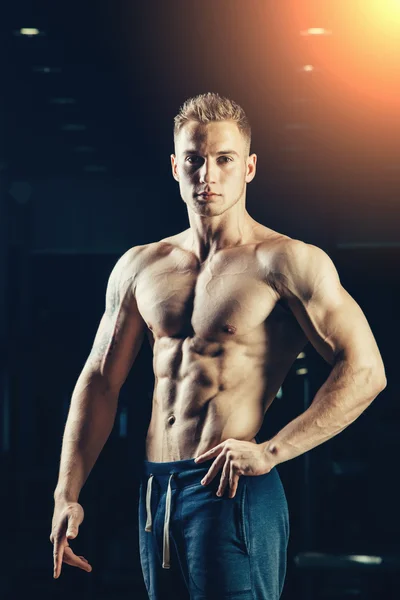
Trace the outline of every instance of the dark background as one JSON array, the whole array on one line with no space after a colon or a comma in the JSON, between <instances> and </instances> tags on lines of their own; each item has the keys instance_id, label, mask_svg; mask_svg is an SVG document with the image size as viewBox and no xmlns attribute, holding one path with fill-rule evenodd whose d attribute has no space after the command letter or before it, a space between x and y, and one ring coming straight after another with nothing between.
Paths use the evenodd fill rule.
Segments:
<instances>
[{"instance_id":1,"label":"dark background","mask_svg":"<svg viewBox=\"0 0 400 600\"><path fill-rule=\"evenodd\" d=\"M394 1L205 0L193 3L177 0L70 2L30 2L18 0L1 8L0 277L0 372L1 530L0 597L8 600L29 597L91 599L146 598L139 560L137 523L138 465L143 456L153 383L150 348L144 345L121 392L119 413L112 433L80 497L86 516L73 548L94 566L91 574L64 565L60 580L52 579L51 522L62 435L72 391L90 349L103 309L107 278L118 257L130 247L163 238L188 226L186 210L170 172L173 118L185 98L211 90L230 97L243 106L253 127L252 151L258 154L258 171L247 193L248 212L266 226L323 248L335 262L343 284L364 310L383 356L389 385L364 414L344 432L311 452L278 467L286 491L291 517L291 535L284 600L398 599L399 595L399 515L398 470L400 410L398 381L400 210L400 4ZM259 433L260 440L267 439L308 406L330 369L309 345L293 366ZM332 35L306 36L299 33L311 27L325 27ZM29 37L19 34L21 27L37 27L41 35Z\"/></svg>"}]
</instances>

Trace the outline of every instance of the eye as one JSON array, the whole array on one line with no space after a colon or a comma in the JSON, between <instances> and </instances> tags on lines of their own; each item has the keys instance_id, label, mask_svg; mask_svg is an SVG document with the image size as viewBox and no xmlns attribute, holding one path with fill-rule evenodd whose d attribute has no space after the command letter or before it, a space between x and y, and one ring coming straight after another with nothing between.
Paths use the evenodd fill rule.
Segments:
<instances>
[{"instance_id":1,"label":"eye","mask_svg":"<svg viewBox=\"0 0 400 600\"><path fill-rule=\"evenodd\" d=\"M187 158L186 156L185 162L189 162L189 164L194 164L200 160L201 160L200 157L196 156L188 156ZM219 156L218 162L222 162L221 161L225 163L230 162L234 161L233 160L231 157L227 156L221 156L220 158Z\"/></svg>"}]
</instances>

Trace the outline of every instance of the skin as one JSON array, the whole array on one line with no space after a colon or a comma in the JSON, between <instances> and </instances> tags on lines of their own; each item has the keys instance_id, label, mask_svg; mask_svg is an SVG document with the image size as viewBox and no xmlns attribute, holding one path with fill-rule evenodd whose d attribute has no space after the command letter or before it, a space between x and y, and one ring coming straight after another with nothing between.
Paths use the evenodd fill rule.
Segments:
<instances>
[{"instance_id":1,"label":"skin","mask_svg":"<svg viewBox=\"0 0 400 600\"><path fill-rule=\"evenodd\" d=\"M246 143L235 123L226 121L203 124L187 122L175 140L175 154L171 155L171 169L187 208L190 228L164 240L130 249L116 264L108 282L105 310L91 352L74 390L64 435L59 479L54 496L55 506L51 539L54 545L54 577L60 576L62 562L91 571L88 561L74 554L67 540L76 537L84 514L78 496L113 426L120 389L146 336L152 348L155 379L151 419L146 438L146 459L158 462L173 461L197 457L198 462L215 458L203 482L207 484L220 473L219 494L235 495L240 475L257 476L335 436L359 416L386 385L383 362L367 320L357 303L342 287L331 259L320 249L272 230L252 220L245 207L246 190L256 173L257 155L248 153ZM264 444L256 444L254 438L290 367L309 340L333 369L308 409ZM205 191L217 193L207 199L196 195Z\"/></svg>"}]
</instances>

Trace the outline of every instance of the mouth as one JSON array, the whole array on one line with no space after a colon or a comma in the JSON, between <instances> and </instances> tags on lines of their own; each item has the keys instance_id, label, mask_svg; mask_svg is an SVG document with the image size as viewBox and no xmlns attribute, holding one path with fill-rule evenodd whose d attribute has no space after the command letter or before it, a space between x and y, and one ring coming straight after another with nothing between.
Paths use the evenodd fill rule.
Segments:
<instances>
[{"instance_id":1,"label":"mouth","mask_svg":"<svg viewBox=\"0 0 400 600\"><path fill-rule=\"evenodd\" d=\"M199 197L208 198L214 196L218 195L217 194L211 193L204 193L196 195Z\"/></svg>"}]
</instances>

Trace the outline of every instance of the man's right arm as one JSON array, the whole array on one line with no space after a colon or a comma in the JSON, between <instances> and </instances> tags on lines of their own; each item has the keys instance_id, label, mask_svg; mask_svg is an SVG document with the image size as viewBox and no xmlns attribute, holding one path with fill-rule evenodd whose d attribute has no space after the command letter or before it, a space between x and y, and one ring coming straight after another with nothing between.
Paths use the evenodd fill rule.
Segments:
<instances>
[{"instance_id":1,"label":"man's right arm","mask_svg":"<svg viewBox=\"0 0 400 600\"><path fill-rule=\"evenodd\" d=\"M107 286L105 311L101 319L91 352L78 379L73 393L63 438L59 478L54 496L62 496L71 501L77 501L80 491L111 432L115 418L120 390L138 353L144 338L146 326L138 311L135 295L136 280L133 263L136 247L126 253L118 260L111 273Z\"/></svg>"},{"instance_id":2,"label":"man's right arm","mask_svg":"<svg viewBox=\"0 0 400 600\"><path fill-rule=\"evenodd\" d=\"M109 278L106 295L106 307L96 334L92 349L75 386L63 437L59 476L54 495L55 504L61 506L78 502L80 492L87 478L110 434L115 420L120 389L124 382L143 342L146 326L138 310L135 295L136 284L135 259L138 249L133 247L118 260ZM60 543L61 523L60 518L53 518L53 530L50 538L54 543L56 536ZM65 542L65 532L62 536Z\"/></svg>"}]
</instances>

